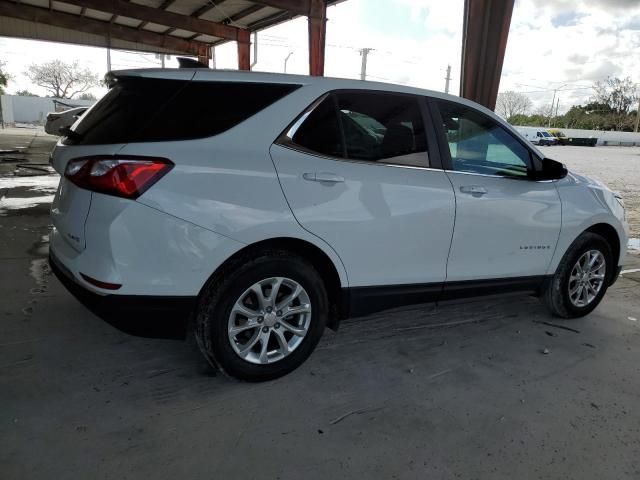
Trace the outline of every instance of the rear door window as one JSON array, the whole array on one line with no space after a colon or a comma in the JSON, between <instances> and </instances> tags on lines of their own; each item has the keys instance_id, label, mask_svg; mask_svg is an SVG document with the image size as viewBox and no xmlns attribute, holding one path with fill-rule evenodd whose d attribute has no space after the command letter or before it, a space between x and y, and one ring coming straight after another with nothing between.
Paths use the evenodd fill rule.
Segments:
<instances>
[{"instance_id":1,"label":"rear door window","mask_svg":"<svg viewBox=\"0 0 640 480\"><path fill-rule=\"evenodd\" d=\"M415 96L380 92L337 92L338 108L344 131L347 158L351 159L412 166L428 166L427 143L422 114L418 100Z\"/></svg>"},{"instance_id":2,"label":"rear door window","mask_svg":"<svg viewBox=\"0 0 640 480\"><path fill-rule=\"evenodd\" d=\"M386 164L427 167L429 163L425 128L418 99L416 96L381 92L359 91L339 91L328 96L316 106L296 120L289 131L288 142L309 151L333 157Z\"/></svg>"},{"instance_id":3,"label":"rear door window","mask_svg":"<svg viewBox=\"0 0 640 480\"><path fill-rule=\"evenodd\" d=\"M82 145L185 140L213 136L223 132L244 121L299 87L299 85L238 82L208 82L126 77L118 80L110 90L72 129L72 133L65 139L65 143Z\"/></svg>"}]
</instances>

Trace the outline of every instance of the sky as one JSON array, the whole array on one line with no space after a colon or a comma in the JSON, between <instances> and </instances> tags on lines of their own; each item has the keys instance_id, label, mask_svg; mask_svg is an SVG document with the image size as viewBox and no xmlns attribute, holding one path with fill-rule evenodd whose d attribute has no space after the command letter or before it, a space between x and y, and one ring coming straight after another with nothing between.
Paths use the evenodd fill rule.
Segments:
<instances>
[{"instance_id":1,"label":"sky","mask_svg":"<svg viewBox=\"0 0 640 480\"><path fill-rule=\"evenodd\" d=\"M592 84L609 76L631 77L636 83L640 80L640 0L516 0L499 90L523 92L532 99L535 109L550 105L555 91L560 101L559 113L573 105L586 102L593 93ZM450 93L458 94L459 84L463 0L347 0L328 9L325 76L359 78L361 66L360 48L373 48L368 57L367 79L409 85L444 92L447 66L451 66ZM43 90L31 84L24 73L30 63L39 63L55 58L67 61L77 60L101 76L106 72L106 49L85 47L0 37L0 60L6 63L5 68L12 77L8 93L24 89L43 95ZM258 33L258 60L253 70L283 73L286 56L288 73L308 74L307 20L300 18ZM154 54L112 51L112 69L155 67L161 64ZM216 48L216 68L237 68L236 45L231 42ZM166 60L166 66L178 66L174 57ZM93 93L100 97L106 90L98 88Z\"/></svg>"}]
</instances>

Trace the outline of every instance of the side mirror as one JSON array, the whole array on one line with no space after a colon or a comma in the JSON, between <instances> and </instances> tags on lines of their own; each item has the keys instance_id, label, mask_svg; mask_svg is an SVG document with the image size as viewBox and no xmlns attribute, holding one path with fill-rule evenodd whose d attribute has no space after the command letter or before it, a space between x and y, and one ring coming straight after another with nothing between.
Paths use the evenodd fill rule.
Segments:
<instances>
[{"instance_id":1,"label":"side mirror","mask_svg":"<svg viewBox=\"0 0 640 480\"><path fill-rule=\"evenodd\" d=\"M533 176L535 180L558 180L563 178L567 176L568 172L566 166L562 163L545 157L542 161L542 167L541 171L535 172Z\"/></svg>"}]
</instances>

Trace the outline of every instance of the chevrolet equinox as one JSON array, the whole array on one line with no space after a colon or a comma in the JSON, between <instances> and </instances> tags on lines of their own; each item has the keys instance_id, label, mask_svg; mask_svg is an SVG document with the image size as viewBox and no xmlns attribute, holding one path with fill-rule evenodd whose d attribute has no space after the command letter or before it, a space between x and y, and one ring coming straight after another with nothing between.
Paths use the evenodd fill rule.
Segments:
<instances>
[{"instance_id":1,"label":"chevrolet equinox","mask_svg":"<svg viewBox=\"0 0 640 480\"><path fill-rule=\"evenodd\" d=\"M462 98L409 87L353 80L187 68L122 71L108 73L109 92L68 130L52 152L51 163L62 176L52 208L50 262L55 273L75 295L107 312L138 312L150 319L160 310L190 317L192 334L206 360L233 377L254 381L271 379L288 373L307 360L327 326L335 329L341 319L405 305L469 296L517 291L537 294L553 315L570 319L591 313L618 276L626 249L627 229L622 201L603 184L566 170L562 164L548 158L490 110Z\"/></svg>"}]
</instances>

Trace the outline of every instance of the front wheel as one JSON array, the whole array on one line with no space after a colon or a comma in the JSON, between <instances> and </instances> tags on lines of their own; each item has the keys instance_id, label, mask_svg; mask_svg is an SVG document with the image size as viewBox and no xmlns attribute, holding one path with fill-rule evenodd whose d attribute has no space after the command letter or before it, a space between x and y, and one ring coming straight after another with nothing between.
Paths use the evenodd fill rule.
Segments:
<instances>
[{"instance_id":1,"label":"front wheel","mask_svg":"<svg viewBox=\"0 0 640 480\"><path fill-rule=\"evenodd\" d=\"M581 235L569 248L561 261L555 274L546 284L540 298L554 315L565 318L576 318L586 315L596 308L602 299L608 287L614 267L611 247L602 236L588 232Z\"/></svg>"},{"instance_id":2,"label":"front wheel","mask_svg":"<svg viewBox=\"0 0 640 480\"><path fill-rule=\"evenodd\" d=\"M202 292L197 313L195 333L200 350L209 361L226 374L246 381L262 381L276 378L286 374L298 367L309 357L322 335L328 317L328 299L322 279L310 263L301 258L286 252L271 251L246 260L228 272L211 281Z\"/></svg>"}]
</instances>

